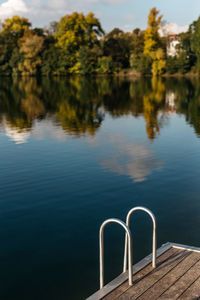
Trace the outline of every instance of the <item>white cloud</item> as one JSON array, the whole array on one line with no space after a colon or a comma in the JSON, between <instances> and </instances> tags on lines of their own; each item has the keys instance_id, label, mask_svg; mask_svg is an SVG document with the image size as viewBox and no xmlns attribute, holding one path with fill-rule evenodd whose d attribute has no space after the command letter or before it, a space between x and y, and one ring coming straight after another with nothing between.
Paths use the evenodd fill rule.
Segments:
<instances>
[{"instance_id":1,"label":"white cloud","mask_svg":"<svg viewBox=\"0 0 200 300\"><path fill-rule=\"evenodd\" d=\"M120 27L126 31L132 31L136 27L135 20L135 16L131 13L125 15L123 14L116 19L115 11L114 9L116 5L123 5L127 7L129 5L124 5L131 1L129 0L45 0L4 0L4 2L0 4L0 20L17 15L27 17L33 24L33 26L41 26L48 25L52 21L58 20L66 14L72 13L73 11L77 11L81 12L86 13L92 10L99 18L102 13L102 18L105 18L104 13L105 9L100 8L99 4L104 5L108 5L113 6L113 11L112 22L116 22L111 27ZM187 31L189 25L181 26L175 23L168 23L163 26L161 32L163 36L170 33L178 33L182 32ZM121 27L118 23L120 19Z\"/></svg>"},{"instance_id":2,"label":"white cloud","mask_svg":"<svg viewBox=\"0 0 200 300\"><path fill-rule=\"evenodd\" d=\"M40 0L27 0L29 1L21 0L5 0L0 6L0 19L4 19L8 17L12 17L13 15L17 15L27 17L32 22L34 26L43 26L48 24L52 21L59 20L63 16L74 11L78 11L86 13L93 10L98 17L99 15L98 10L96 10L95 6L99 4L110 5L121 5L126 3L131 0L46 0L48 1ZM92 8L90 7L94 5Z\"/></svg>"},{"instance_id":3,"label":"white cloud","mask_svg":"<svg viewBox=\"0 0 200 300\"><path fill-rule=\"evenodd\" d=\"M188 25L180 26L178 24L174 23L167 23L162 26L160 30L160 34L163 36L165 36L169 34L178 34L184 32L186 32L187 31L189 26Z\"/></svg>"},{"instance_id":4,"label":"white cloud","mask_svg":"<svg viewBox=\"0 0 200 300\"><path fill-rule=\"evenodd\" d=\"M129 1L127 0L87 0L88 3L93 3L91 4L95 3L102 4L117 5L121 5L126 3L127 2Z\"/></svg>"},{"instance_id":5,"label":"white cloud","mask_svg":"<svg viewBox=\"0 0 200 300\"><path fill-rule=\"evenodd\" d=\"M0 5L0 18L4 18L12 16L18 14L26 14L28 12L28 8L24 1L22 0L8 0Z\"/></svg>"},{"instance_id":6,"label":"white cloud","mask_svg":"<svg viewBox=\"0 0 200 300\"><path fill-rule=\"evenodd\" d=\"M23 0L8 0L0 5L0 19L4 19L16 15L27 17L35 26L42 26L50 22L55 20L59 20L62 16L75 10L80 10L81 8L79 5L74 3L69 0L49 0L45 2L41 0L29 0L27 3Z\"/></svg>"}]
</instances>

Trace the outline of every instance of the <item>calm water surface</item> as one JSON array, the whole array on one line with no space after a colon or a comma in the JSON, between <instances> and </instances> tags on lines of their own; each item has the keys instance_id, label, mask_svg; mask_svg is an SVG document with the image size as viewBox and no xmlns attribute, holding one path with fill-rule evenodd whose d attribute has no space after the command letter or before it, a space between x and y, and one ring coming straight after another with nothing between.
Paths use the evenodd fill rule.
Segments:
<instances>
[{"instance_id":1,"label":"calm water surface","mask_svg":"<svg viewBox=\"0 0 200 300\"><path fill-rule=\"evenodd\" d=\"M129 209L137 205L142 205L151 209L156 215L158 224L158 246L167 241L175 242L200 246L200 85L198 80L174 79L142 79L129 81L117 78L87 78L75 77L69 79L41 80L37 79L10 80L1 78L0 85L0 245L0 299L59 300L83 299L98 289L98 232L100 224L107 218L116 217L124 220ZM111 280L122 271L123 242L123 231L114 225L107 228L105 237L106 255L106 281ZM134 263L151 251L151 221L140 213L134 217Z\"/></svg>"}]
</instances>

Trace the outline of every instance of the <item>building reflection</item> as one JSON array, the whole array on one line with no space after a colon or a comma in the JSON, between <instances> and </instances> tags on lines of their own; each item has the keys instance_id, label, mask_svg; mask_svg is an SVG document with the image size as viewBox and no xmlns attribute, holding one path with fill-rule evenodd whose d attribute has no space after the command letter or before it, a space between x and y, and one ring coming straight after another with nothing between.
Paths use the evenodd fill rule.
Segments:
<instances>
[{"instance_id":1,"label":"building reflection","mask_svg":"<svg viewBox=\"0 0 200 300\"><path fill-rule=\"evenodd\" d=\"M167 91L169 92L166 92L166 109L168 113L175 113L176 111L176 106L175 102L176 96L175 92L171 91Z\"/></svg>"}]
</instances>

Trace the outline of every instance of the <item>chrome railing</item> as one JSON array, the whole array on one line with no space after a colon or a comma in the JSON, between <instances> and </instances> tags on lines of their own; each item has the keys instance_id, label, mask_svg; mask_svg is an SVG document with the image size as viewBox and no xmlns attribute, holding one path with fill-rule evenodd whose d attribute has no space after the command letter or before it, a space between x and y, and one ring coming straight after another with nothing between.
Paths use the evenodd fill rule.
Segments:
<instances>
[{"instance_id":1,"label":"chrome railing","mask_svg":"<svg viewBox=\"0 0 200 300\"><path fill-rule=\"evenodd\" d=\"M133 281L132 283L132 237L131 232L127 225L122 221L118 219L112 218L113 219L109 219L103 222L100 228L99 234L99 238L100 258L100 289L102 289L104 285L104 229L107 224L112 223L116 223L122 226L124 229L126 233L126 252L128 255L128 267L129 281L129 285L132 285Z\"/></svg>"},{"instance_id":2,"label":"chrome railing","mask_svg":"<svg viewBox=\"0 0 200 300\"><path fill-rule=\"evenodd\" d=\"M153 223L153 231L152 248L152 267L155 268L156 266L156 245L157 241L156 230L156 220L154 214L148 209L144 207L135 207L128 212L126 220L126 224L130 231L130 218L132 214L136 211L143 211L147 213L151 218ZM125 239L124 256L124 263L123 272L125 272L127 268L127 248L128 240L127 235L126 233Z\"/></svg>"}]
</instances>

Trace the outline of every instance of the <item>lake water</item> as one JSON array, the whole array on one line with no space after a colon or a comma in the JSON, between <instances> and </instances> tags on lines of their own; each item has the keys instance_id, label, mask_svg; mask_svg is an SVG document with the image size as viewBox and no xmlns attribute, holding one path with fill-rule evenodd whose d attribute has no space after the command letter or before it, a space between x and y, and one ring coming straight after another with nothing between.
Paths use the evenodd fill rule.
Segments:
<instances>
[{"instance_id":1,"label":"lake water","mask_svg":"<svg viewBox=\"0 0 200 300\"><path fill-rule=\"evenodd\" d=\"M0 84L0 299L52 300L83 299L98 289L99 276L98 257L98 233L101 223L107 218L116 217L124 220L129 209L137 205L143 205L152 210L157 217L158 231L158 246L168 241L200 246L200 84L197 79L150 79L126 80L121 78L103 77L95 78L74 77L61 79L1 79ZM122 270L123 244L124 233L116 224L107 228L105 234L105 264L106 282L117 276ZM133 255L135 262L151 252L152 225L150 220L142 213L137 213L131 222L134 228Z\"/></svg>"}]
</instances>

